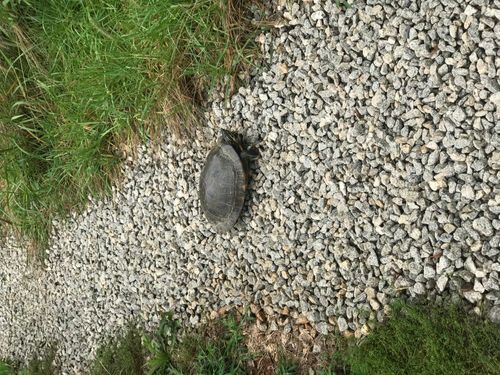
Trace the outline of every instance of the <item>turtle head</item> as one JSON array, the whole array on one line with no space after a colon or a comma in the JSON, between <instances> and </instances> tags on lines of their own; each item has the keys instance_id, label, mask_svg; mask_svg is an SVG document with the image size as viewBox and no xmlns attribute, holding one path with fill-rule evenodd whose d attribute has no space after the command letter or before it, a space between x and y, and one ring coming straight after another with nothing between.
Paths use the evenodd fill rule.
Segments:
<instances>
[{"instance_id":1,"label":"turtle head","mask_svg":"<svg viewBox=\"0 0 500 375\"><path fill-rule=\"evenodd\" d=\"M241 134L223 129L222 128L221 133L219 140L219 144L229 144L233 146L233 147L242 158L246 160L254 160L258 158L259 154L257 147L250 147L245 140L242 134Z\"/></svg>"},{"instance_id":2,"label":"turtle head","mask_svg":"<svg viewBox=\"0 0 500 375\"><path fill-rule=\"evenodd\" d=\"M230 131L225 129L222 129L220 134L219 143L226 143L231 145L236 146L241 144L241 135L235 132Z\"/></svg>"},{"instance_id":3,"label":"turtle head","mask_svg":"<svg viewBox=\"0 0 500 375\"><path fill-rule=\"evenodd\" d=\"M241 134L223 129L222 128L219 140L219 144L228 144L232 145L235 149L241 152L243 148L243 140Z\"/></svg>"}]
</instances>

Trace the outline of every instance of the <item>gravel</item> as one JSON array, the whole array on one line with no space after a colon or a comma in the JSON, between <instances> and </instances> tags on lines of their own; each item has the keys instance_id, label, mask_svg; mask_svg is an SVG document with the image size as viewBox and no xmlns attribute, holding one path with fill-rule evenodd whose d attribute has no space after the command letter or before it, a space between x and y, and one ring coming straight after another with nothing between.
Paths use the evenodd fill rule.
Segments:
<instances>
[{"instance_id":1,"label":"gravel","mask_svg":"<svg viewBox=\"0 0 500 375\"><path fill-rule=\"evenodd\" d=\"M276 29L257 38L263 53L262 65L228 102L215 91L206 119L208 127L198 130L193 139L182 146L166 135L159 146L139 146L136 160L130 160L123 166L124 180L107 199L92 201L84 212L56 223L44 271L27 262L25 252L11 238L0 246L0 357L27 358L40 346L53 341L59 342L57 358L67 373L83 372L102 340L120 330L132 318L149 328L155 328L163 311L172 310L181 319L194 326L227 306L258 305L289 331L291 322L309 322L322 334L335 329L366 333L369 319L382 319L393 298L463 299L477 312L498 321L500 301L499 271L500 215L500 80L500 3L496 1L421 1L358 1L348 10L338 8L333 1L279 2L274 6L285 18ZM213 232L201 214L197 193L198 180L203 161L220 127L242 132L261 149L261 157L254 164L247 205L233 232L221 235Z\"/></svg>"}]
</instances>

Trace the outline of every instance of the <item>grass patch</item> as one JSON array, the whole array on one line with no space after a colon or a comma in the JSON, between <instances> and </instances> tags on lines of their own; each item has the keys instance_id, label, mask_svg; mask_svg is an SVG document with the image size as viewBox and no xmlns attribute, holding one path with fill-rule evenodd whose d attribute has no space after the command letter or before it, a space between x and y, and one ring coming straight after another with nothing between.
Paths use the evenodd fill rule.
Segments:
<instances>
[{"instance_id":1,"label":"grass patch","mask_svg":"<svg viewBox=\"0 0 500 375\"><path fill-rule=\"evenodd\" d=\"M18 375L53 375L59 373L59 372L54 364L55 355L56 353L55 348L50 348L39 358L35 358L31 360L27 368L18 372Z\"/></svg>"},{"instance_id":2,"label":"grass patch","mask_svg":"<svg viewBox=\"0 0 500 375\"><path fill-rule=\"evenodd\" d=\"M123 336L109 342L99 350L93 365L91 372L92 375L107 375L111 374L122 375L132 375L143 374L145 367L145 351L142 342L142 334L135 326L131 326Z\"/></svg>"},{"instance_id":3,"label":"grass patch","mask_svg":"<svg viewBox=\"0 0 500 375\"><path fill-rule=\"evenodd\" d=\"M10 365L6 362L0 362L0 375L9 375L13 374L13 369L11 365Z\"/></svg>"},{"instance_id":4,"label":"grass patch","mask_svg":"<svg viewBox=\"0 0 500 375\"><path fill-rule=\"evenodd\" d=\"M20 366L17 364L7 361L0 361L0 375L54 375L59 373L59 372L54 364L54 361L56 352L54 347L51 347L43 352L41 356L36 356L30 360L28 365L25 367Z\"/></svg>"},{"instance_id":5,"label":"grass patch","mask_svg":"<svg viewBox=\"0 0 500 375\"><path fill-rule=\"evenodd\" d=\"M181 337L178 334L178 325L169 315L162 321L158 333L147 341L147 347L151 357L148 363L148 374L245 374L247 360L251 357L245 345L241 322L238 322L233 315L204 326L197 330Z\"/></svg>"},{"instance_id":6,"label":"grass patch","mask_svg":"<svg viewBox=\"0 0 500 375\"><path fill-rule=\"evenodd\" d=\"M299 364L295 359L290 357L289 355L283 354L280 357L275 370L275 374L278 375L293 375L298 374Z\"/></svg>"},{"instance_id":7,"label":"grass patch","mask_svg":"<svg viewBox=\"0 0 500 375\"><path fill-rule=\"evenodd\" d=\"M142 333L132 325L124 336L109 342L100 349L93 366L91 373L97 375L119 374L124 375L151 374L244 374L247 361L250 357L248 350L245 346L242 330L242 323L237 321L235 317L231 315L217 321L204 325L196 330L181 334L179 323L168 313L162 320L157 331L151 335Z\"/></svg>"},{"instance_id":8,"label":"grass patch","mask_svg":"<svg viewBox=\"0 0 500 375\"><path fill-rule=\"evenodd\" d=\"M109 189L125 145L134 143L150 129L159 124L169 124L174 131L184 132L196 119L197 104L206 91L224 76L234 77L242 63L249 61L254 49L249 47L251 25L242 17L243 0L98 0L92 1L70 0L6 0L0 7L0 226L12 225L37 243L44 243L47 239L52 218L84 205L89 196Z\"/></svg>"},{"instance_id":9,"label":"grass patch","mask_svg":"<svg viewBox=\"0 0 500 375\"><path fill-rule=\"evenodd\" d=\"M500 326L482 320L478 317L467 313L459 306L438 307L414 305L399 303L394 305L391 318L385 323L379 326L368 336L356 344L341 342L337 352L332 360L331 368L341 369L353 375L423 375L472 374L491 375L500 373Z\"/></svg>"}]
</instances>

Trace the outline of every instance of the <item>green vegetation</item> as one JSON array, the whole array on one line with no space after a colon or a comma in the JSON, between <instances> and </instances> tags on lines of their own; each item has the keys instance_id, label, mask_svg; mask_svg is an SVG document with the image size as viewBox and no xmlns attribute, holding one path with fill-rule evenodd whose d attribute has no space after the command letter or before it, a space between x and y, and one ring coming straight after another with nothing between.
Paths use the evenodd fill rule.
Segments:
<instances>
[{"instance_id":1,"label":"green vegetation","mask_svg":"<svg viewBox=\"0 0 500 375\"><path fill-rule=\"evenodd\" d=\"M148 362L149 374L244 374L247 362L250 356L244 342L242 326L233 316L229 316L217 322L207 325L196 331L179 338L178 332L179 326L168 314L161 324L158 333L153 337L147 340L147 347L151 356Z\"/></svg>"},{"instance_id":2,"label":"green vegetation","mask_svg":"<svg viewBox=\"0 0 500 375\"><path fill-rule=\"evenodd\" d=\"M167 314L162 321L157 332L151 336L143 336L144 346L142 345L140 333L133 327L122 337L117 341L109 343L100 350L94 364L92 375L113 374L131 375L146 374L244 374L247 361L250 357L244 343L244 337L242 331L242 326L233 316L229 316L219 321L206 325L195 331L184 335L179 334L180 325Z\"/></svg>"},{"instance_id":3,"label":"green vegetation","mask_svg":"<svg viewBox=\"0 0 500 375\"><path fill-rule=\"evenodd\" d=\"M12 366L11 366L7 363L0 363L0 375L8 375L12 374Z\"/></svg>"},{"instance_id":4,"label":"green vegetation","mask_svg":"<svg viewBox=\"0 0 500 375\"><path fill-rule=\"evenodd\" d=\"M145 360L145 351L142 342L142 336L140 332L135 326L131 325L125 334L109 342L101 348L98 352L91 371L91 375L107 375L111 374L128 375L136 375L144 372Z\"/></svg>"},{"instance_id":5,"label":"green vegetation","mask_svg":"<svg viewBox=\"0 0 500 375\"><path fill-rule=\"evenodd\" d=\"M350 368L350 373L354 375L421 375L500 374L500 326L482 320L476 316L465 313L460 307L454 306L442 307L418 306L399 303L394 305L391 318L385 323L379 326L368 336L355 345L348 345L344 342L332 360L336 367Z\"/></svg>"},{"instance_id":6,"label":"green vegetation","mask_svg":"<svg viewBox=\"0 0 500 375\"><path fill-rule=\"evenodd\" d=\"M318 361L317 373L324 375L413 375L467 374L482 375L495 375L500 373L500 331L499 326L466 313L459 306L435 307L399 303L394 305L391 318L386 322L377 326L369 336L360 340L346 339L338 335L330 338L335 341L335 352L318 354L326 359ZM185 333L180 333L180 325L167 314L154 335L144 335L132 325L128 332L116 341L111 341L99 351L92 370L92 374L155 374L246 374L249 370L247 366L250 360L257 364L262 354L252 353L248 350L243 332L247 320L238 320L232 315ZM272 364L276 375L307 373L307 364L299 362L300 353L282 353L277 362ZM25 372L16 372L8 365L0 366L0 375L21 374L25 375L57 373L52 366L52 356L35 367L31 365Z\"/></svg>"},{"instance_id":7,"label":"green vegetation","mask_svg":"<svg viewBox=\"0 0 500 375\"><path fill-rule=\"evenodd\" d=\"M297 373L299 367L299 363L293 358L292 359L289 355L283 354L281 354L279 358L278 362L276 366L275 373L277 375L293 375Z\"/></svg>"},{"instance_id":8,"label":"green vegetation","mask_svg":"<svg viewBox=\"0 0 500 375\"><path fill-rule=\"evenodd\" d=\"M54 360L56 352L54 346L44 351L40 357L33 358L29 363L27 367L20 369L16 369L19 367L12 363L0 361L0 375L53 375L58 373L54 364Z\"/></svg>"},{"instance_id":9,"label":"green vegetation","mask_svg":"<svg viewBox=\"0 0 500 375\"><path fill-rule=\"evenodd\" d=\"M20 371L17 375L52 375L58 373L54 364L55 353L55 349L50 349L44 353L40 358L36 358L31 361L30 362L27 369Z\"/></svg>"},{"instance_id":10,"label":"green vegetation","mask_svg":"<svg viewBox=\"0 0 500 375\"><path fill-rule=\"evenodd\" d=\"M247 42L253 40L249 24L242 15L242 0L4 0L0 8L0 226L12 225L40 245L46 241L52 219L84 204L89 196L109 189L120 159L134 143L143 139L155 128L167 123L176 133L186 132L196 119L196 109L205 92L224 76L234 77L241 64L247 62L253 50Z\"/></svg>"}]
</instances>

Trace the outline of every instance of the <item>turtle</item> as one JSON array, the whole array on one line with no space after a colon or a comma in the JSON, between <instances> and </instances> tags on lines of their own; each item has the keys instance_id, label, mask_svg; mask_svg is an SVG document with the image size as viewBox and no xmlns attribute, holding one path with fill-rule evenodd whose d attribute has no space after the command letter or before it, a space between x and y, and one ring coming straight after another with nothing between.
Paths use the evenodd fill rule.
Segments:
<instances>
[{"instance_id":1,"label":"turtle","mask_svg":"<svg viewBox=\"0 0 500 375\"><path fill-rule=\"evenodd\" d=\"M235 225L241 213L244 204L249 178L250 162L258 157L258 152L256 148L247 146L241 134L222 129L216 145L208 154L200 176L199 189L199 195L202 211L209 222L213 225L217 232L227 232Z\"/></svg>"}]
</instances>

